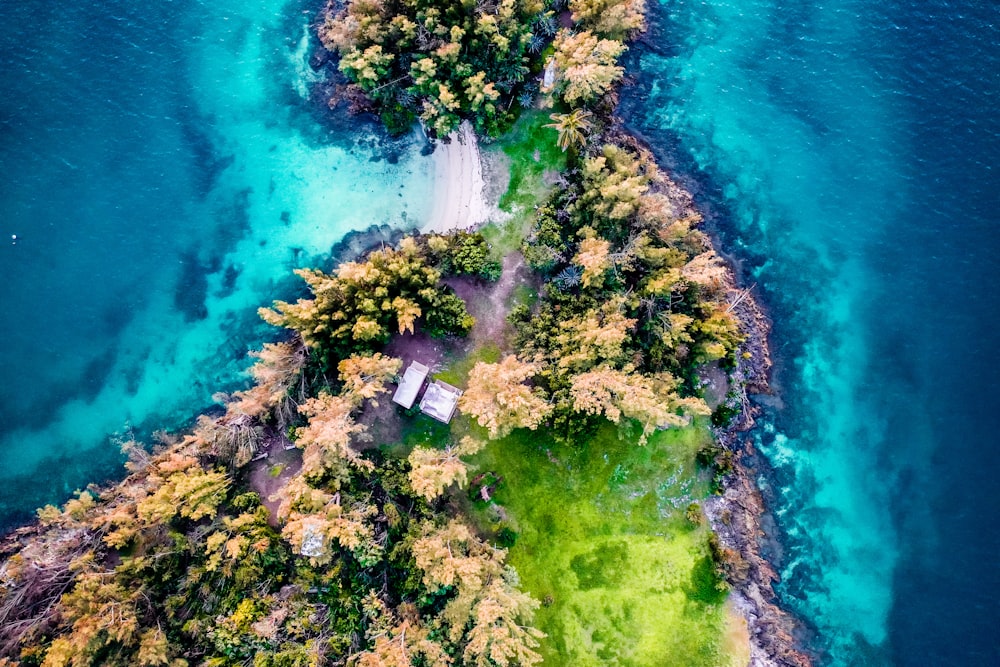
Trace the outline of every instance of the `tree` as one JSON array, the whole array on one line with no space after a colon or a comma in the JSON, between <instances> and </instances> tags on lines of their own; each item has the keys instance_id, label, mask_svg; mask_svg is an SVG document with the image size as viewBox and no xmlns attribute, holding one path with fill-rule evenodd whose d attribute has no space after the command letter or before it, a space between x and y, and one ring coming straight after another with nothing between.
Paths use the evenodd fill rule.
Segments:
<instances>
[{"instance_id":1,"label":"tree","mask_svg":"<svg viewBox=\"0 0 1000 667\"><path fill-rule=\"evenodd\" d=\"M554 61L559 73L561 94L565 102L572 106L588 103L610 91L612 87L623 75L625 69L617 64L617 59L626 49L625 45L617 41L599 38L588 30L575 34L568 30L564 29L559 31L554 42Z\"/></svg>"},{"instance_id":2,"label":"tree","mask_svg":"<svg viewBox=\"0 0 1000 667\"><path fill-rule=\"evenodd\" d=\"M700 319L691 327L699 334L697 343L695 347L695 355L698 361L705 362L720 359L737 347L744 338L739 329L739 323L731 312L720 306L711 310L709 315Z\"/></svg>"},{"instance_id":3,"label":"tree","mask_svg":"<svg viewBox=\"0 0 1000 667\"><path fill-rule=\"evenodd\" d=\"M569 8L575 22L599 35L618 39L622 39L629 33L644 29L645 0L569 0Z\"/></svg>"},{"instance_id":4,"label":"tree","mask_svg":"<svg viewBox=\"0 0 1000 667\"><path fill-rule=\"evenodd\" d=\"M330 5L319 35L325 46L341 53L341 70L376 103L390 129L405 130L418 114L430 132L439 136L452 132L465 117L471 120L477 131L495 135L514 115L508 111L523 90L528 71L528 47L532 40L531 21L543 9L539 0L498 0L488 3L465 2L453 5L433 5L411 0L388 3L377 0L351 0Z\"/></svg>"},{"instance_id":5,"label":"tree","mask_svg":"<svg viewBox=\"0 0 1000 667\"><path fill-rule=\"evenodd\" d=\"M71 628L65 636L55 639L46 655L43 667L87 667L107 647L134 647L139 640L140 623L137 606L145 592L140 589L127 589L115 580L112 573L85 572L77 576L75 586L60 600L60 612Z\"/></svg>"},{"instance_id":6,"label":"tree","mask_svg":"<svg viewBox=\"0 0 1000 667\"><path fill-rule=\"evenodd\" d=\"M592 367L602 362L621 363L626 354L626 344L635 328L637 320L626 316L623 312L625 304L623 297L617 296L609 299L598 308L592 309L579 316L569 318L559 322L559 331L554 337L559 349L554 359L560 368L578 370Z\"/></svg>"},{"instance_id":7,"label":"tree","mask_svg":"<svg viewBox=\"0 0 1000 667\"><path fill-rule=\"evenodd\" d=\"M221 461L236 468L246 465L256 454L263 439L263 429L253 416L240 412L234 406L246 407L246 394L242 401L229 404L226 415L214 419L205 415L199 415L193 436L216 457Z\"/></svg>"},{"instance_id":8,"label":"tree","mask_svg":"<svg viewBox=\"0 0 1000 667\"><path fill-rule=\"evenodd\" d=\"M258 351L251 351L250 356L257 359L257 363L250 367L249 372L254 379L256 384L254 388L246 392L236 392L234 396L235 402L226 407L231 410L258 417L266 410L272 413L282 427L292 420L295 403L304 399L305 390L303 370L308 354L301 337L297 334L287 341L278 343L267 343Z\"/></svg>"},{"instance_id":9,"label":"tree","mask_svg":"<svg viewBox=\"0 0 1000 667\"><path fill-rule=\"evenodd\" d=\"M214 516L218 506L224 499L232 480L221 470L205 471L193 457L173 457L158 463L156 472L150 474L150 483L157 488L152 494L137 504L137 516L144 524L167 522L178 516L195 520Z\"/></svg>"},{"instance_id":10,"label":"tree","mask_svg":"<svg viewBox=\"0 0 1000 667\"><path fill-rule=\"evenodd\" d=\"M414 541L412 550L417 567L424 572L424 582L430 591L449 589L453 592L441 616L450 626L449 636L456 641L465 635L466 643L463 653L464 664L485 667L499 666L530 665L541 661L541 657L532 649L538 646L538 638L545 636L537 630L526 625L539 603L517 590L517 577L513 569L504 566L505 551L494 548L477 538L464 524L454 520L439 528L425 524L422 537Z\"/></svg>"},{"instance_id":11,"label":"tree","mask_svg":"<svg viewBox=\"0 0 1000 667\"><path fill-rule=\"evenodd\" d=\"M303 450L302 474L307 477L320 477L330 472L340 476L346 475L348 466L360 470L369 471L373 469L373 463L362 458L351 446L351 441L354 436L365 431L365 427L356 423L351 414L356 404L346 398L325 393L307 400L298 410L309 418L308 424L298 429L295 444Z\"/></svg>"},{"instance_id":12,"label":"tree","mask_svg":"<svg viewBox=\"0 0 1000 667\"><path fill-rule=\"evenodd\" d=\"M534 376L538 369L537 365L519 361L516 356L510 355L498 363L490 364L479 362L474 366L470 374L467 389L459 399L458 406L462 411L473 416L479 424L488 430L491 438L503 437L516 428L534 429L551 413L551 407L539 391L524 385L524 381Z\"/></svg>"},{"instance_id":13,"label":"tree","mask_svg":"<svg viewBox=\"0 0 1000 667\"><path fill-rule=\"evenodd\" d=\"M385 248L371 253L364 261L343 263L331 275L315 270L296 270L310 288L313 298L291 303L276 301L273 308L259 310L261 317L268 323L298 331L307 345L320 351L330 366L352 354L373 351L386 342L394 332L413 331L416 318L425 317L427 331L433 335L466 334L474 323L462 300L440 282L441 273L428 264L421 248L410 239L404 239L399 249Z\"/></svg>"},{"instance_id":14,"label":"tree","mask_svg":"<svg viewBox=\"0 0 1000 667\"><path fill-rule=\"evenodd\" d=\"M649 436L655 429L688 425L692 416L699 415L705 416L710 413L701 399L683 399L676 394L677 380L666 374L648 377L629 369L617 370L604 366L573 376L571 388L574 410L595 415L602 415L617 425L623 417L638 421L643 429L639 444L645 444Z\"/></svg>"},{"instance_id":15,"label":"tree","mask_svg":"<svg viewBox=\"0 0 1000 667\"><path fill-rule=\"evenodd\" d=\"M502 568L495 557L504 553L477 539L465 524L457 520L452 520L440 528L429 524L424 526L422 536L414 541L412 550L416 565L423 573L424 584L431 592L444 588L463 587L477 591L485 585L491 576L500 574Z\"/></svg>"},{"instance_id":16,"label":"tree","mask_svg":"<svg viewBox=\"0 0 1000 667\"><path fill-rule=\"evenodd\" d=\"M432 667L450 667L452 659L438 642L433 640L431 631L422 624L415 607L407 604L400 605L398 615L372 592L362 600L362 606L369 623L367 637L372 646L367 650L354 657L350 664L354 667L412 667L415 663Z\"/></svg>"},{"instance_id":17,"label":"tree","mask_svg":"<svg viewBox=\"0 0 1000 667\"><path fill-rule=\"evenodd\" d=\"M282 536L289 541L295 552L310 559L312 565L322 565L330 562L334 554L334 543L351 552L366 566L376 559L380 549L374 542L375 533L369 519L378 515L378 507L359 501L348 507L344 507L336 496L320 511L308 514L292 512L282 532Z\"/></svg>"},{"instance_id":18,"label":"tree","mask_svg":"<svg viewBox=\"0 0 1000 667\"><path fill-rule=\"evenodd\" d=\"M582 170L584 192L577 204L578 208L585 206L593 212L603 217L616 221L626 220L634 215L638 210L643 197L648 190L650 178L645 172L648 165L625 149L606 144L599 155L587 158L584 162ZM621 230L621 224L614 227Z\"/></svg>"},{"instance_id":19,"label":"tree","mask_svg":"<svg viewBox=\"0 0 1000 667\"><path fill-rule=\"evenodd\" d=\"M380 353L375 353L371 355L353 355L341 361L338 365L341 380L344 384L344 391L346 396L358 406L365 400L370 400L373 405L377 405L375 397L386 391L385 383L393 378L401 368L402 363L400 359L389 357Z\"/></svg>"},{"instance_id":20,"label":"tree","mask_svg":"<svg viewBox=\"0 0 1000 667\"><path fill-rule=\"evenodd\" d=\"M581 282L584 287L602 287L605 273L611 266L610 257L610 243L594 234L593 230L588 228L589 232L580 243L578 250L572 261L583 269L581 276Z\"/></svg>"},{"instance_id":21,"label":"tree","mask_svg":"<svg viewBox=\"0 0 1000 667\"><path fill-rule=\"evenodd\" d=\"M704 287L717 288L721 286L727 275L726 267L714 251L709 250L698 255L692 259L682 268L681 273L685 279Z\"/></svg>"},{"instance_id":22,"label":"tree","mask_svg":"<svg viewBox=\"0 0 1000 667\"><path fill-rule=\"evenodd\" d=\"M499 279L502 271L502 265L497 261L491 258L490 247L484 236L478 232L472 233L460 231L453 234L445 250L442 264L444 272L459 275L469 275L492 281Z\"/></svg>"},{"instance_id":23,"label":"tree","mask_svg":"<svg viewBox=\"0 0 1000 667\"><path fill-rule=\"evenodd\" d=\"M432 501L441 495L445 489L454 483L464 487L467 480L468 467L459 456L468 456L477 452L484 444L480 442L466 435L458 447L448 446L444 451L420 446L415 447L408 458L411 468L408 476L413 490L427 500Z\"/></svg>"},{"instance_id":24,"label":"tree","mask_svg":"<svg viewBox=\"0 0 1000 667\"><path fill-rule=\"evenodd\" d=\"M554 113L549 116L553 122L545 125L544 127L557 130L558 134L557 144L564 152L573 146L582 146L586 144L587 135L594 128L591 119L594 114L584 109L576 109L566 114Z\"/></svg>"},{"instance_id":25,"label":"tree","mask_svg":"<svg viewBox=\"0 0 1000 667\"><path fill-rule=\"evenodd\" d=\"M480 594L480 599L473 609L472 626L467 635L467 643L463 653L464 664L478 667L511 666L528 666L542 662L542 657L532 649L539 647L538 640L546 635L535 628L520 623L519 619L530 619L539 603L516 588L516 577L507 570L503 576L493 578L487 587Z\"/></svg>"}]
</instances>

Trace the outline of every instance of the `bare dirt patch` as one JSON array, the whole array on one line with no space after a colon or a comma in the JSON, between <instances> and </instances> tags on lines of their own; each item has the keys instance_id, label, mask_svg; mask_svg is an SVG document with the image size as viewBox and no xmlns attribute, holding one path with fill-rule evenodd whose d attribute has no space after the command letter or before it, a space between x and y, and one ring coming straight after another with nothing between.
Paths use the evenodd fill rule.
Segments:
<instances>
[{"instance_id":1,"label":"bare dirt patch","mask_svg":"<svg viewBox=\"0 0 1000 667\"><path fill-rule=\"evenodd\" d=\"M266 451L268 457L250 462L246 467L247 481L251 489L260 495L262 503L269 511L269 523L274 527L278 527L277 511L280 501L270 499L302 468L302 452L298 448L284 449L290 443L284 434L273 433L268 435L265 446L261 448L262 452Z\"/></svg>"}]
</instances>

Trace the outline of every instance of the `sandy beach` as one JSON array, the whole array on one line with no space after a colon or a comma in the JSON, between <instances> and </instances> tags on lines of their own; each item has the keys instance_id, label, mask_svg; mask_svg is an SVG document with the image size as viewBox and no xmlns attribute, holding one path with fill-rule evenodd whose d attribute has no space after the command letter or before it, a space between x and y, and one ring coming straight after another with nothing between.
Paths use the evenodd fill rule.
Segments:
<instances>
[{"instance_id":1,"label":"sandy beach","mask_svg":"<svg viewBox=\"0 0 1000 667\"><path fill-rule=\"evenodd\" d=\"M475 227L489 220L491 208L487 204L484 197L485 184L478 142L470 123L464 121L458 130L439 142L433 154L434 166L434 202L430 220L420 229L423 233L448 231Z\"/></svg>"}]
</instances>

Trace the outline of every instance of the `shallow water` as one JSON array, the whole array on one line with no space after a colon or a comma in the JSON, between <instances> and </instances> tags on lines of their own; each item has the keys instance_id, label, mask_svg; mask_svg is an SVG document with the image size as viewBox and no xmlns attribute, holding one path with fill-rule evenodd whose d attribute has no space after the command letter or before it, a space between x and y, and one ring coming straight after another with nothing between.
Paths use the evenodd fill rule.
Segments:
<instances>
[{"instance_id":1,"label":"shallow water","mask_svg":"<svg viewBox=\"0 0 1000 667\"><path fill-rule=\"evenodd\" d=\"M660 28L650 48L633 48L641 81L625 95L637 101L628 118L674 166L690 173L728 248L744 259L745 280L758 283L775 319L776 376L785 408L770 410L758 437L774 468L768 478L785 543L780 594L814 629L813 644L831 664L974 665L1000 663L995 640L1000 531L996 531L997 385L992 368L997 341L999 164L997 6L988 2L826 0L808 4L776 0L677 1L653 5ZM0 8L0 132L0 299L5 311L0 337L0 527L117 470L117 453L108 436L129 423L141 431L178 426L211 403L211 392L240 384L247 348L274 334L256 321L256 306L294 293L295 283L283 280L292 266L309 264L347 231L376 223L409 224L428 215L431 175L415 141L387 147L369 132L349 135L311 114L308 27L316 6L272 0L136 4L119 0L59 5L23 0Z\"/></svg>"},{"instance_id":2,"label":"shallow water","mask_svg":"<svg viewBox=\"0 0 1000 667\"><path fill-rule=\"evenodd\" d=\"M784 542L781 599L812 626L812 645L829 665L997 665L1000 653L992 635L1000 577L995 565L999 537L991 524L999 508L995 494L997 386L989 352L997 348L1000 183L992 170L1000 160L1000 124L994 114L1000 88L999 11L995 3L831 0L807 4L773 0L711 0L654 4L657 29L631 56L640 83L625 93L627 118L679 172L689 173L727 248L743 260L744 281L758 284L775 321L776 380L784 408L769 408L757 437L774 470L762 482L771 486Z\"/></svg>"},{"instance_id":3,"label":"shallow water","mask_svg":"<svg viewBox=\"0 0 1000 667\"><path fill-rule=\"evenodd\" d=\"M276 0L196 2L145 5L119 0L61 5L25 0L0 8L2 74L0 164L4 172L0 202L0 299L6 314L0 326L0 367L6 380L0 390L0 528L94 480L116 474L120 460L111 435L130 425L139 433L179 427L212 403L211 393L240 385L248 348L276 335L256 318L256 308L278 297L294 297L298 286L289 269L315 262L348 231L383 223L412 226L429 215L432 170L417 138L389 143L370 126L348 132L327 121L308 98L320 78L307 67L311 48L308 26L318 4Z\"/></svg>"}]
</instances>

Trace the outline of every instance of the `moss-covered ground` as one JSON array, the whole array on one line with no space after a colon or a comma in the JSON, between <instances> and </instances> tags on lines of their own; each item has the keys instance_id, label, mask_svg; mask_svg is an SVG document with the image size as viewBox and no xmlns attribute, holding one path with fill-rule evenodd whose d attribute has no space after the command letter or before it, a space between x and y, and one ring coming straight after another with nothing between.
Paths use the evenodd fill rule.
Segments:
<instances>
[{"instance_id":1,"label":"moss-covered ground","mask_svg":"<svg viewBox=\"0 0 1000 667\"><path fill-rule=\"evenodd\" d=\"M482 231L489 242L503 254L518 249L523 238L534 219L534 207L546 199L550 186L546 184L545 174L555 175L566 167L566 155L557 145L557 131L543 126L551 122L548 110L531 110L523 113L511 130L499 141L483 150L502 153L509 166L509 183L506 191L499 200L499 208L512 215L505 223L487 225Z\"/></svg>"},{"instance_id":2,"label":"moss-covered ground","mask_svg":"<svg viewBox=\"0 0 1000 667\"><path fill-rule=\"evenodd\" d=\"M619 439L618 430L609 425L575 446L558 445L543 432L521 431L491 445L476 458L477 469L503 479L492 491L496 505L477 500L475 513L485 528L496 530L511 543L509 560L519 572L524 588L543 603L536 615L536 626L547 633L542 649L546 665L728 665L731 660L724 637L726 630L725 591L720 591L708 549L708 528L689 521L684 515L689 504L709 492L705 478L696 471L695 455L709 433L699 428L661 432L643 448L632 438ZM478 494L477 484L469 492Z\"/></svg>"}]
</instances>

